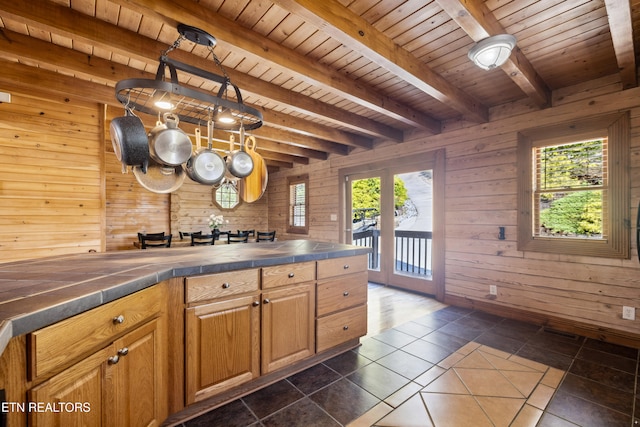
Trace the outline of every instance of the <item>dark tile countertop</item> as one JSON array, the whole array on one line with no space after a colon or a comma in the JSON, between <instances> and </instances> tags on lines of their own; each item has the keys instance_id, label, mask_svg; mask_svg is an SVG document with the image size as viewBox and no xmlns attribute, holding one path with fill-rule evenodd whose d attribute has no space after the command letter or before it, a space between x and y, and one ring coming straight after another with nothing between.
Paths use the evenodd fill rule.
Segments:
<instances>
[{"instance_id":1,"label":"dark tile countertop","mask_svg":"<svg viewBox=\"0 0 640 427\"><path fill-rule=\"evenodd\" d=\"M27 333L153 285L169 278L227 271L249 268L341 257L369 253L370 249L351 245L305 240L290 240L286 241L212 246L188 247L78 254L20 261L0 264L0 354L4 349L11 337Z\"/></svg>"}]
</instances>

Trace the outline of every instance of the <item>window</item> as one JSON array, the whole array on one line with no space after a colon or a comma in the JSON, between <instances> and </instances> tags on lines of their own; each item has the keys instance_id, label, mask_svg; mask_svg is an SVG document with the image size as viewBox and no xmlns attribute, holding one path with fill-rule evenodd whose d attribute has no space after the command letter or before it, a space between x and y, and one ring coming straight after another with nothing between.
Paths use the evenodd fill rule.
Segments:
<instances>
[{"instance_id":1,"label":"window","mask_svg":"<svg viewBox=\"0 0 640 427\"><path fill-rule=\"evenodd\" d=\"M289 197L289 211L288 232L293 233L308 234L308 228L308 175L292 177L288 177Z\"/></svg>"},{"instance_id":2,"label":"window","mask_svg":"<svg viewBox=\"0 0 640 427\"><path fill-rule=\"evenodd\" d=\"M629 189L627 163L629 140L629 119L626 115L606 116L576 123L528 130L519 134L518 161L519 180L518 203L518 250L622 258L629 258Z\"/></svg>"},{"instance_id":3,"label":"window","mask_svg":"<svg viewBox=\"0 0 640 427\"><path fill-rule=\"evenodd\" d=\"M534 171L533 183L534 205L533 235L555 238L591 238L604 240L608 237L602 231L608 229L607 218L603 216L603 206L606 199L608 181L607 176L607 137L597 139L558 145L534 147Z\"/></svg>"}]
</instances>

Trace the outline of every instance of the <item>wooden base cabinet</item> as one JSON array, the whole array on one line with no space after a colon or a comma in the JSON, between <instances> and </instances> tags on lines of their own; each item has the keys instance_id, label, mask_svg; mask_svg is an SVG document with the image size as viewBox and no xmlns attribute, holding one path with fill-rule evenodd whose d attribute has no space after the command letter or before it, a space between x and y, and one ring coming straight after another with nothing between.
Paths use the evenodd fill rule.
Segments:
<instances>
[{"instance_id":1,"label":"wooden base cabinet","mask_svg":"<svg viewBox=\"0 0 640 427\"><path fill-rule=\"evenodd\" d=\"M262 373L265 374L287 366L295 362L311 356L315 354L315 327L314 323L315 293L315 283L311 282L281 289L274 289L263 293L262 320Z\"/></svg>"},{"instance_id":2,"label":"wooden base cabinet","mask_svg":"<svg viewBox=\"0 0 640 427\"><path fill-rule=\"evenodd\" d=\"M260 309L259 294L255 294L191 307L186 309L186 383L187 405L199 401L232 387L256 378L260 375Z\"/></svg>"},{"instance_id":3,"label":"wooden base cabinet","mask_svg":"<svg viewBox=\"0 0 640 427\"><path fill-rule=\"evenodd\" d=\"M29 392L29 402L36 410L28 412L29 426L116 426L120 427L159 426L166 417L166 410L162 410L163 382L159 349L158 320L153 320L117 340L111 345L95 353L46 381Z\"/></svg>"},{"instance_id":4,"label":"wooden base cabinet","mask_svg":"<svg viewBox=\"0 0 640 427\"><path fill-rule=\"evenodd\" d=\"M316 349L318 353L367 334L367 259L365 255L318 261L317 310L316 330L317 338Z\"/></svg>"},{"instance_id":5,"label":"wooden base cabinet","mask_svg":"<svg viewBox=\"0 0 640 427\"><path fill-rule=\"evenodd\" d=\"M186 312L185 323L186 403L190 404L210 397L306 358L315 355L315 262L307 262L185 278Z\"/></svg>"}]
</instances>

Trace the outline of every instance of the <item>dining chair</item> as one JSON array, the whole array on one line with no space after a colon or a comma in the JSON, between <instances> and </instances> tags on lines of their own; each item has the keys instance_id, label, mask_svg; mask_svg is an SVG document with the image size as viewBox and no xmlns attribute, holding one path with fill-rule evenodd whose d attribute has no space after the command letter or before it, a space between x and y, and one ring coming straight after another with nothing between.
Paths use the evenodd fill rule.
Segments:
<instances>
[{"instance_id":1,"label":"dining chair","mask_svg":"<svg viewBox=\"0 0 640 427\"><path fill-rule=\"evenodd\" d=\"M274 241L276 232L274 229L274 231L266 232L262 232L258 231L256 234L256 242L265 241Z\"/></svg>"},{"instance_id":2,"label":"dining chair","mask_svg":"<svg viewBox=\"0 0 640 427\"><path fill-rule=\"evenodd\" d=\"M191 241L191 246L204 245L214 245L215 239L215 235L213 234L203 234L200 232L198 233L194 233L190 235Z\"/></svg>"},{"instance_id":3,"label":"dining chair","mask_svg":"<svg viewBox=\"0 0 640 427\"><path fill-rule=\"evenodd\" d=\"M243 233L247 233L249 237L255 237L256 230L254 229L250 229L252 230L237 230L238 235L239 234Z\"/></svg>"},{"instance_id":4,"label":"dining chair","mask_svg":"<svg viewBox=\"0 0 640 427\"><path fill-rule=\"evenodd\" d=\"M147 233L139 232L137 233L138 237L138 241L141 242L142 242L142 236L162 237L166 234L164 232L152 233Z\"/></svg>"},{"instance_id":5,"label":"dining chair","mask_svg":"<svg viewBox=\"0 0 640 427\"><path fill-rule=\"evenodd\" d=\"M160 236L148 234L141 236L141 249L154 248L169 248L171 245L172 236L171 234Z\"/></svg>"},{"instance_id":6,"label":"dining chair","mask_svg":"<svg viewBox=\"0 0 640 427\"><path fill-rule=\"evenodd\" d=\"M247 243L248 241L249 234L247 233L239 232L241 233L228 233L227 236L227 242L228 244L235 243Z\"/></svg>"},{"instance_id":7,"label":"dining chair","mask_svg":"<svg viewBox=\"0 0 640 427\"><path fill-rule=\"evenodd\" d=\"M201 231L193 232L187 232L179 231L180 240L182 240L186 237L188 237L192 235L199 235L203 233Z\"/></svg>"}]
</instances>

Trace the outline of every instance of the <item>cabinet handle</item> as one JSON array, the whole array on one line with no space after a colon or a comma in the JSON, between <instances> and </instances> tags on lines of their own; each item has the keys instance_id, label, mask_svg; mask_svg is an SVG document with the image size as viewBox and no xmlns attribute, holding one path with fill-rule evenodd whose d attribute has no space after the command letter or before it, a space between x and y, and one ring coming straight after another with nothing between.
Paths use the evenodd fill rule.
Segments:
<instances>
[{"instance_id":1,"label":"cabinet handle","mask_svg":"<svg viewBox=\"0 0 640 427\"><path fill-rule=\"evenodd\" d=\"M271 301L267 298L265 299L264 299L263 303L265 304L269 304L270 302Z\"/></svg>"},{"instance_id":2,"label":"cabinet handle","mask_svg":"<svg viewBox=\"0 0 640 427\"><path fill-rule=\"evenodd\" d=\"M222 288L224 289L228 289L230 286L230 284L226 282L222 284Z\"/></svg>"},{"instance_id":3,"label":"cabinet handle","mask_svg":"<svg viewBox=\"0 0 640 427\"><path fill-rule=\"evenodd\" d=\"M344 298L345 297L349 296L349 291L344 291L343 294Z\"/></svg>"},{"instance_id":4,"label":"cabinet handle","mask_svg":"<svg viewBox=\"0 0 640 427\"><path fill-rule=\"evenodd\" d=\"M345 331L349 329L349 327L350 326L347 325L343 326L343 330L345 330Z\"/></svg>"},{"instance_id":5,"label":"cabinet handle","mask_svg":"<svg viewBox=\"0 0 640 427\"><path fill-rule=\"evenodd\" d=\"M260 302L258 301L254 301L252 304L253 307L258 307L260 304Z\"/></svg>"},{"instance_id":6,"label":"cabinet handle","mask_svg":"<svg viewBox=\"0 0 640 427\"><path fill-rule=\"evenodd\" d=\"M117 352L119 356L125 356L127 355L129 351L128 347L124 347L120 349L119 348L118 352Z\"/></svg>"},{"instance_id":7,"label":"cabinet handle","mask_svg":"<svg viewBox=\"0 0 640 427\"><path fill-rule=\"evenodd\" d=\"M114 365L118 363L119 361L119 356L117 355L107 358L109 359L107 360L109 365Z\"/></svg>"},{"instance_id":8,"label":"cabinet handle","mask_svg":"<svg viewBox=\"0 0 640 427\"><path fill-rule=\"evenodd\" d=\"M292 272L290 272L288 275L289 278L292 278L296 275Z\"/></svg>"},{"instance_id":9,"label":"cabinet handle","mask_svg":"<svg viewBox=\"0 0 640 427\"><path fill-rule=\"evenodd\" d=\"M344 270L349 269L349 264L345 264L343 267Z\"/></svg>"},{"instance_id":10,"label":"cabinet handle","mask_svg":"<svg viewBox=\"0 0 640 427\"><path fill-rule=\"evenodd\" d=\"M125 319L123 315L117 315L119 316L112 318L113 324L120 324L124 323Z\"/></svg>"}]
</instances>

